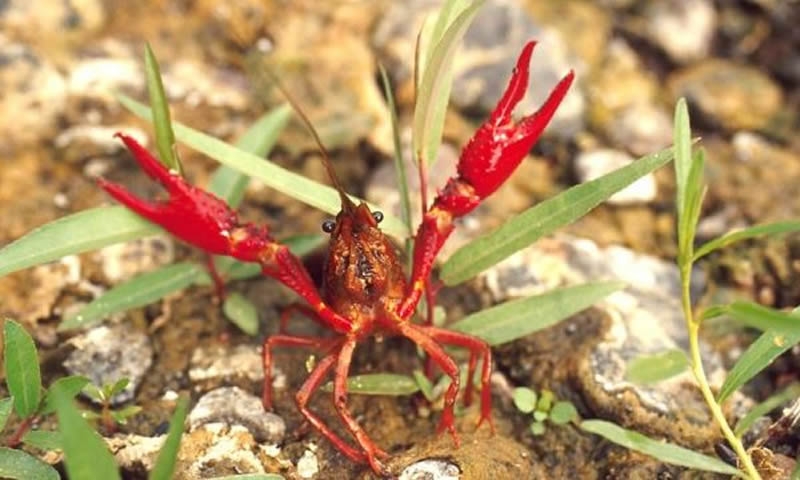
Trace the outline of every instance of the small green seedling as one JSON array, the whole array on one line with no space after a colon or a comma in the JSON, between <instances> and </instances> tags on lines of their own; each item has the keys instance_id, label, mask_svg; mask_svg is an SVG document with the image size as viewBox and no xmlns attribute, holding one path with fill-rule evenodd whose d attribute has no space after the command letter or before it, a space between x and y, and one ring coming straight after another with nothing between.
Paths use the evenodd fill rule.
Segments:
<instances>
[{"instance_id":1,"label":"small green seedling","mask_svg":"<svg viewBox=\"0 0 800 480\"><path fill-rule=\"evenodd\" d=\"M533 389L526 387L519 387L514 389L512 397L516 408L522 413L531 415L532 419L530 426L530 430L533 435L538 436L544 434L546 430L546 420L555 425L565 425L571 422L578 422L579 418L577 410L571 402L565 401L555 401L555 397L552 391L543 388L539 396Z\"/></svg>"},{"instance_id":2,"label":"small green seedling","mask_svg":"<svg viewBox=\"0 0 800 480\"><path fill-rule=\"evenodd\" d=\"M82 391L86 395L102 405L100 413L89 410L83 410L82 414L85 419L92 421L99 421L108 435L116 432L118 426L126 424L128 419L139 413L143 409L139 406L135 405L127 405L120 408L112 408L112 401L113 397L124 391L129 383L129 378L122 378L114 383L105 385L98 387L93 384L87 384Z\"/></svg>"}]
</instances>

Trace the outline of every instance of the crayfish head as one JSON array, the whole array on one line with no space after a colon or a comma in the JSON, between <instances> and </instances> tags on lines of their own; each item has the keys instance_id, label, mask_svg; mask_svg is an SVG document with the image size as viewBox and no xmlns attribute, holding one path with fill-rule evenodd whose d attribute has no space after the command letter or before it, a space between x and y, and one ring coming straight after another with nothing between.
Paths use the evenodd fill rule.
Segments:
<instances>
[{"instance_id":1,"label":"crayfish head","mask_svg":"<svg viewBox=\"0 0 800 480\"><path fill-rule=\"evenodd\" d=\"M384 216L379 212L371 212L366 204L362 203L354 208L345 208L337 215L335 223L328 221L323 224L323 230L331 234L330 247L323 277L323 288L326 301L340 314L347 315L355 309L359 311L370 310L389 301L399 301L403 296L405 288L405 277L394 246L378 226Z\"/></svg>"}]
</instances>

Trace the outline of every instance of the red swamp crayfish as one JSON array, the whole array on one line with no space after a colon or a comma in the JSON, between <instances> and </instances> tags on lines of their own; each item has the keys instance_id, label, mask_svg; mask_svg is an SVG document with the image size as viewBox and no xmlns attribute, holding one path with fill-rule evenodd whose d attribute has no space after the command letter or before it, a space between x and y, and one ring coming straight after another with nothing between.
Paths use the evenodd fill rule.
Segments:
<instances>
[{"instance_id":1,"label":"red swamp crayfish","mask_svg":"<svg viewBox=\"0 0 800 480\"><path fill-rule=\"evenodd\" d=\"M389 456L368 437L346 406L348 374L356 345L371 335L400 335L413 341L452 380L444 395L444 405L438 431L448 430L458 446L458 438L454 424L454 408L460 387L458 366L443 348L445 344L469 350L468 379L473 379L480 358L480 423L487 422L492 430L490 385L491 351L487 342L469 335L433 326L430 322L417 324L410 321L423 294L433 297L429 279L436 256L454 227L454 219L469 213L506 181L531 149L563 100L575 76L570 71L557 85L539 110L515 122L510 115L527 90L530 58L536 42L528 42L522 50L507 87L496 108L463 149L457 167L457 174L449 179L425 213L414 240L412 273L407 281L393 244L378 227L383 215L349 199L333 173L329 160L323 155L331 180L341 197L341 210L334 220L322 225L330 237L329 252L324 267L322 290L318 290L300 259L270 236L268 227L239 222L238 216L224 201L190 184L166 168L131 137L118 134L145 173L166 188L169 199L152 203L138 198L119 185L100 178L99 185L115 199L144 218L159 225L178 238L210 254L229 256L241 261L260 264L263 274L285 284L307 302L300 311L336 333L330 337L293 336L281 333L267 337L263 345L263 403L266 410L272 407L273 347L302 347L316 350L324 354L296 395L297 406L306 419L342 453L355 462L368 463L377 474L389 474L381 460ZM333 405L357 444L356 448L343 439L307 407L310 399L332 369L334 373ZM464 404L471 403L474 383L469 380L464 393Z\"/></svg>"}]
</instances>

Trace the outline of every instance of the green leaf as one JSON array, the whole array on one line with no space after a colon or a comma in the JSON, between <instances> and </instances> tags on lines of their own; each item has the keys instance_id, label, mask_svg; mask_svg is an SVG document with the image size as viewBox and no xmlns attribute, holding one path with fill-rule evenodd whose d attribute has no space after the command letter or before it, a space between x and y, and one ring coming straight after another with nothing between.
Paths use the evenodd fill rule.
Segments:
<instances>
[{"instance_id":1,"label":"green leaf","mask_svg":"<svg viewBox=\"0 0 800 480\"><path fill-rule=\"evenodd\" d=\"M170 480L174 472L176 460L180 446L180 442L184 427L188 406L188 397L181 397L178 403L174 414L171 420L167 438L160 452L153 469L149 476L149 480Z\"/></svg>"},{"instance_id":2,"label":"green leaf","mask_svg":"<svg viewBox=\"0 0 800 480\"><path fill-rule=\"evenodd\" d=\"M452 64L457 46L485 0L476 0L458 14L449 25L431 51L429 59L425 65L418 91L413 120L412 135L413 152L419 162L424 166L435 161L439 145L441 141L447 104L449 100L453 74ZM445 7L441 13L447 16ZM442 25L434 26L434 34L437 27Z\"/></svg>"},{"instance_id":3,"label":"green leaf","mask_svg":"<svg viewBox=\"0 0 800 480\"><path fill-rule=\"evenodd\" d=\"M413 234L413 227L411 223L411 214L410 197L406 172L401 143L398 117L392 87L387 73L382 64L379 64L382 82L390 113L394 147L394 164L400 196L401 217L406 227L406 236L409 237L406 241L406 253L410 255L410 238Z\"/></svg>"},{"instance_id":4,"label":"green leaf","mask_svg":"<svg viewBox=\"0 0 800 480\"><path fill-rule=\"evenodd\" d=\"M786 313L750 302L736 301L727 306L726 310L729 315L741 323L754 328L764 331L772 329L783 331L786 335L790 335L794 336L800 333L800 317L792 314Z\"/></svg>"},{"instance_id":5,"label":"green leaf","mask_svg":"<svg viewBox=\"0 0 800 480\"><path fill-rule=\"evenodd\" d=\"M767 414L771 411L796 398L800 395L800 383L793 383L782 390L772 395L768 398L751 409L736 425L734 432L737 436L741 437L752 425L758 418Z\"/></svg>"},{"instance_id":6,"label":"green leaf","mask_svg":"<svg viewBox=\"0 0 800 480\"><path fill-rule=\"evenodd\" d=\"M127 420L132 417L135 416L143 410L142 406L134 405L128 405L119 409L111 410L110 413L115 422L122 425L127 423Z\"/></svg>"},{"instance_id":7,"label":"green leaf","mask_svg":"<svg viewBox=\"0 0 800 480\"><path fill-rule=\"evenodd\" d=\"M548 417L548 412L544 410L535 410L532 415L536 423L537 422L544 422Z\"/></svg>"},{"instance_id":8,"label":"green leaf","mask_svg":"<svg viewBox=\"0 0 800 480\"><path fill-rule=\"evenodd\" d=\"M183 171L180 162L174 149L175 145L175 140L171 125L169 107L162 81L159 66L152 50L148 42L145 46L144 58L145 62L145 70L152 114L152 118L156 134L156 143L160 161L168 168L176 171L181 175Z\"/></svg>"},{"instance_id":9,"label":"green leaf","mask_svg":"<svg viewBox=\"0 0 800 480\"><path fill-rule=\"evenodd\" d=\"M515 407L522 413L531 413L535 408L537 401L537 395L535 391L527 387L518 387L513 390L512 396Z\"/></svg>"},{"instance_id":10,"label":"green leaf","mask_svg":"<svg viewBox=\"0 0 800 480\"><path fill-rule=\"evenodd\" d=\"M9 416L11 412L13 403L13 397L7 397L0 400L0 433L4 430Z\"/></svg>"},{"instance_id":11,"label":"green leaf","mask_svg":"<svg viewBox=\"0 0 800 480\"><path fill-rule=\"evenodd\" d=\"M428 402L432 402L436 400L433 389L434 388L432 383L427 377L422 370L415 369L412 373L414 379L417 383L419 389Z\"/></svg>"},{"instance_id":12,"label":"green leaf","mask_svg":"<svg viewBox=\"0 0 800 480\"><path fill-rule=\"evenodd\" d=\"M238 475L234 475L217 477L213 477L209 480L284 480L283 476L276 474L242 474Z\"/></svg>"},{"instance_id":13,"label":"green leaf","mask_svg":"<svg viewBox=\"0 0 800 480\"><path fill-rule=\"evenodd\" d=\"M48 451L63 450L63 443L60 435L58 431L35 430L31 430L23 436L22 440L24 444L43 450Z\"/></svg>"},{"instance_id":14,"label":"green leaf","mask_svg":"<svg viewBox=\"0 0 800 480\"><path fill-rule=\"evenodd\" d=\"M417 382L414 378L404 375L383 373L375 374L356 375L348 378L348 393L356 394L371 395L403 396L410 395L420 390L419 386ZM329 392L333 391L333 383L329 382L321 388L325 391Z\"/></svg>"},{"instance_id":15,"label":"green leaf","mask_svg":"<svg viewBox=\"0 0 800 480\"><path fill-rule=\"evenodd\" d=\"M254 304L238 293L235 292L228 295L223 304L223 311L225 315L229 320L240 328L244 332L249 335L253 336L257 335L259 327L259 322L258 313Z\"/></svg>"},{"instance_id":16,"label":"green leaf","mask_svg":"<svg viewBox=\"0 0 800 480\"><path fill-rule=\"evenodd\" d=\"M698 150L695 154L689 169L689 175L685 189L685 195L683 215L679 219L678 233L679 239L679 261L681 265L688 265L693 255L694 242L696 230L702 208L702 203L706 192L706 188L703 182L703 176L705 161L705 155L703 150Z\"/></svg>"},{"instance_id":17,"label":"green leaf","mask_svg":"<svg viewBox=\"0 0 800 480\"><path fill-rule=\"evenodd\" d=\"M690 124L687 105L685 98L680 98L676 104L674 116L674 138L673 142L675 150L675 156L676 194L676 205L679 219L683 217L684 213L686 198L686 190L692 161L691 148L691 135Z\"/></svg>"},{"instance_id":18,"label":"green leaf","mask_svg":"<svg viewBox=\"0 0 800 480\"><path fill-rule=\"evenodd\" d=\"M104 403L106 400L105 395L101 387L98 386L91 383L87 383L82 390L82 393L98 403ZM84 415L85 419L87 417Z\"/></svg>"},{"instance_id":19,"label":"green leaf","mask_svg":"<svg viewBox=\"0 0 800 480\"><path fill-rule=\"evenodd\" d=\"M510 220L492 232L473 241L461 248L451 256L443 266L440 277L446 285L455 285L469 279L519 250L528 246L538 239L579 218L615 193L647 174L665 164L672 159L672 149L667 149L657 153L641 158L626 166L594 180L573 187L551 198L536 205Z\"/></svg>"},{"instance_id":20,"label":"green leaf","mask_svg":"<svg viewBox=\"0 0 800 480\"><path fill-rule=\"evenodd\" d=\"M20 418L25 419L36 413L41 400L41 375L37 352L33 339L19 323L6 318L4 326L4 362L8 389L13 398L15 411Z\"/></svg>"},{"instance_id":21,"label":"green leaf","mask_svg":"<svg viewBox=\"0 0 800 480\"><path fill-rule=\"evenodd\" d=\"M339 213L340 201L338 194L334 189L287 170L256 155L241 150L220 140L176 122L173 126L178 139L194 149L236 170L259 180L278 191L320 210L333 214ZM384 219L381 225L385 232L400 239L405 238L405 228L400 220L384 212ZM137 115L149 119L149 108L126 96L120 94L119 99L123 105ZM351 197L357 203L363 201L355 197ZM370 205L370 209L378 208Z\"/></svg>"},{"instance_id":22,"label":"green leaf","mask_svg":"<svg viewBox=\"0 0 800 480\"><path fill-rule=\"evenodd\" d=\"M499 345L525 336L553 325L591 306L601 299L625 286L623 282L600 282L590 284L561 288L539 295L512 301L472 314L453 324L449 328L482 338L491 345Z\"/></svg>"},{"instance_id":23,"label":"green leaf","mask_svg":"<svg viewBox=\"0 0 800 480\"><path fill-rule=\"evenodd\" d=\"M576 408L571 402L565 401L559 401L554 404L550 412L550 421L557 425L562 425L578 420L578 413Z\"/></svg>"},{"instance_id":24,"label":"green leaf","mask_svg":"<svg viewBox=\"0 0 800 480\"><path fill-rule=\"evenodd\" d=\"M628 362L626 370L626 379L631 382L642 385L654 383L673 377L685 371L689 366L689 362L684 351L677 349L671 349L656 353L637 357Z\"/></svg>"},{"instance_id":25,"label":"green leaf","mask_svg":"<svg viewBox=\"0 0 800 480\"><path fill-rule=\"evenodd\" d=\"M693 260L696 261L706 255L714 251L728 246L736 242L757 237L764 235L772 235L800 231L800 222L796 221L786 221L754 226L736 231L730 232L719 237L704 244L694 252Z\"/></svg>"},{"instance_id":26,"label":"green leaf","mask_svg":"<svg viewBox=\"0 0 800 480\"><path fill-rule=\"evenodd\" d=\"M125 311L152 303L171 293L178 291L191 285L203 276L207 275L205 267L194 263L183 262L167 266L154 271L141 274L122 284L116 286L94 300L78 312L64 320L59 326L59 330L63 331L78 328L83 328L98 323L111 314Z\"/></svg>"},{"instance_id":27,"label":"green leaf","mask_svg":"<svg viewBox=\"0 0 800 480\"><path fill-rule=\"evenodd\" d=\"M0 250L0 276L22 269L56 260L67 255L75 254L96 249L113 244L139 238L158 233L160 229L121 206L90 209L70 215L41 226L15 241Z\"/></svg>"},{"instance_id":28,"label":"green leaf","mask_svg":"<svg viewBox=\"0 0 800 480\"><path fill-rule=\"evenodd\" d=\"M60 476L54 468L43 461L23 451L0 446L0 478L18 480L59 480Z\"/></svg>"},{"instance_id":29,"label":"green leaf","mask_svg":"<svg viewBox=\"0 0 800 480\"><path fill-rule=\"evenodd\" d=\"M89 379L84 376L74 376L62 377L53 382L49 388L45 393L44 400L38 415L46 415L52 413L56 410L52 395L52 391L55 389L59 389L71 398L73 398L85 388L89 383Z\"/></svg>"},{"instance_id":30,"label":"green leaf","mask_svg":"<svg viewBox=\"0 0 800 480\"><path fill-rule=\"evenodd\" d=\"M291 115L292 111L289 105L285 104L268 112L258 119L239 139L236 143L237 148L261 157L265 156L273 149L278 137L285 127ZM234 210L240 204L250 177L224 165L218 168L211 178L207 190L221 198Z\"/></svg>"},{"instance_id":31,"label":"green leaf","mask_svg":"<svg viewBox=\"0 0 800 480\"><path fill-rule=\"evenodd\" d=\"M71 395L59 388L51 390L58 417L60 433L65 457L64 461L69 478L85 480L108 480L121 479L113 457L99 435L92 429L73 404Z\"/></svg>"},{"instance_id":32,"label":"green leaf","mask_svg":"<svg viewBox=\"0 0 800 480\"><path fill-rule=\"evenodd\" d=\"M788 332L773 329L766 331L748 347L736 362L727 375L718 395L718 403L722 403L734 392L769 365L779 356L800 342L800 332ZM800 317L800 308L793 310L791 315Z\"/></svg>"},{"instance_id":33,"label":"green leaf","mask_svg":"<svg viewBox=\"0 0 800 480\"><path fill-rule=\"evenodd\" d=\"M109 386L105 393L106 398L110 399L112 397L123 391L127 387L130 382L129 378L122 378L117 380L114 384Z\"/></svg>"},{"instance_id":34,"label":"green leaf","mask_svg":"<svg viewBox=\"0 0 800 480\"><path fill-rule=\"evenodd\" d=\"M544 434L546 430L546 425L541 421L534 421L530 426L530 430L533 436L539 436Z\"/></svg>"},{"instance_id":35,"label":"green leaf","mask_svg":"<svg viewBox=\"0 0 800 480\"><path fill-rule=\"evenodd\" d=\"M537 411L545 412L549 412L552 407L554 399L554 395L552 391L545 389L541 391L541 394L536 406Z\"/></svg>"},{"instance_id":36,"label":"green leaf","mask_svg":"<svg viewBox=\"0 0 800 480\"><path fill-rule=\"evenodd\" d=\"M653 457L663 462L695 469L737 476L743 476L742 472L722 461L716 458L704 455L682 447L662 441L652 439L637 432L625 429L613 423L601 420L585 420L580 423L580 428L587 432L596 434L618 445Z\"/></svg>"}]
</instances>

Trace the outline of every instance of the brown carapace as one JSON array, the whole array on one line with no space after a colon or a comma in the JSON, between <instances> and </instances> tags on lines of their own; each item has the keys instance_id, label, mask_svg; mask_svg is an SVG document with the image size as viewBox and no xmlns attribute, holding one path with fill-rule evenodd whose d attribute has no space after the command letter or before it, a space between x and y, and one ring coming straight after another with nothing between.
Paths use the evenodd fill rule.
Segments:
<instances>
[{"instance_id":1,"label":"brown carapace","mask_svg":"<svg viewBox=\"0 0 800 480\"><path fill-rule=\"evenodd\" d=\"M263 348L263 402L266 409L272 409L272 368L274 347L301 347L318 351L322 356L296 395L297 404L304 417L344 455L357 462L368 463L377 474L390 475L382 460L389 455L377 447L347 409L347 381L354 350L359 342L375 334L404 336L419 346L450 379L438 431L449 430L457 446L458 438L454 423L454 408L460 387L458 364L444 351L445 344L469 350L468 373L463 403L472 402L474 372L480 360L480 422L492 426L489 378L491 371L491 351L489 345L479 338L433 326L429 317L422 323L411 322L422 295L433 298L430 276L436 256L454 227L453 220L470 212L508 178L530 150L564 98L573 80L573 72L564 76L538 111L515 122L510 115L527 90L529 62L535 43L530 41L523 49L506 90L494 111L462 151L455 176L450 179L425 212L415 238L412 271L408 282L394 247L378 226L383 216L363 203L357 205L346 196L326 159L331 179L341 198L341 212L322 228L331 235L329 255L324 269L322 294L317 289L301 261L270 236L268 228L240 222L237 215L222 200L185 182L181 177L170 171L130 137L119 135L144 171L167 189L170 199L154 204L135 197L119 185L100 179L99 184L115 199L143 217L158 224L177 237L211 254L231 256L241 261L259 263L263 273L287 285L305 300L305 304L294 308L334 331L334 335L325 338L284 334L288 314L282 317L281 333L266 338ZM334 378L333 404L356 445L344 440L308 408L309 399L333 370Z\"/></svg>"}]
</instances>

